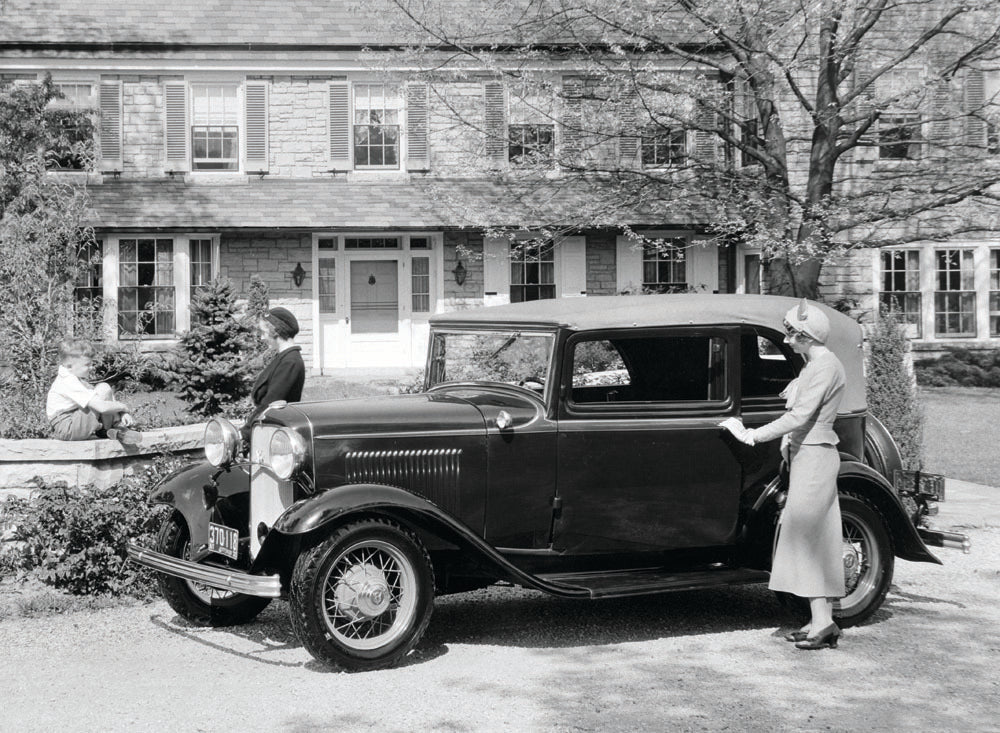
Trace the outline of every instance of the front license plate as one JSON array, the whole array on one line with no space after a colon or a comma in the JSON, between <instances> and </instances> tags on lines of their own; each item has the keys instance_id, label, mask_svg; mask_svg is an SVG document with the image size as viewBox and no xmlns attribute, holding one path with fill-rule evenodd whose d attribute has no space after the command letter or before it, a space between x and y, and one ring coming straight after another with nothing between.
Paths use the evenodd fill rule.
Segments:
<instances>
[{"instance_id":1,"label":"front license plate","mask_svg":"<svg viewBox=\"0 0 1000 733\"><path fill-rule=\"evenodd\" d=\"M213 523L209 523L208 532L208 550L234 559L238 558L239 538L238 530Z\"/></svg>"}]
</instances>

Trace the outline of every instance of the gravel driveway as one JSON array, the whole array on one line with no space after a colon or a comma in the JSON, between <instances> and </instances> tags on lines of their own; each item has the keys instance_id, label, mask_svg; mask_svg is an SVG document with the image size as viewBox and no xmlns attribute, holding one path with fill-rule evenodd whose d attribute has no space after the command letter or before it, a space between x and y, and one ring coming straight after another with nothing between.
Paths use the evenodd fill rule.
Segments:
<instances>
[{"instance_id":1,"label":"gravel driveway","mask_svg":"<svg viewBox=\"0 0 1000 733\"><path fill-rule=\"evenodd\" d=\"M294 639L283 602L274 602L254 624L216 631L188 626L162 602L36 619L17 618L0 621L0 731L388 731L881 730L1000 731L1000 526L972 528L973 554L939 550L944 567L897 561L895 582L881 611L868 625L846 631L838 650L800 652L779 637L793 622L765 588L746 587L597 602L564 601L505 586L439 599L427 635L403 666L392 670L349 675L326 672Z\"/></svg>"}]
</instances>

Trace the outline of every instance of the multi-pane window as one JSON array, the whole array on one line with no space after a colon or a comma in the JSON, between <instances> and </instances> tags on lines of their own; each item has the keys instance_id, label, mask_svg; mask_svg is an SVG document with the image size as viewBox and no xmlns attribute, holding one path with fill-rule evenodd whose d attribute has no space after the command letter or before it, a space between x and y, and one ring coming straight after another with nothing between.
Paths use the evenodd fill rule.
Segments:
<instances>
[{"instance_id":1,"label":"multi-pane window","mask_svg":"<svg viewBox=\"0 0 1000 733\"><path fill-rule=\"evenodd\" d=\"M133 337L141 335L171 336L175 327L175 306L173 270L173 239L140 238L119 240L119 268L118 313L119 333L120 337Z\"/></svg>"},{"instance_id":2,"label":"multi-pane window","mask_svg":"<svg viewBox=\"0 0 1000 733\"><path fill-rule=\"evenodd\" d=\"M46 113L58 123L60 134L54 150L50 152L46 162L49 168L60 170L85 170L88 166L88 160L95 137L95 127L92 117L86 113L94 110L96 106L93 83L55 83L56 87L64 97L53 101L52 108Z\"/></svg>"},{"instance_id":3,"label":"multi-pane window","mask_svg":"<svg viewBox=\"0 0 1000 733\"><path fill-rule=\"evenodd\" d=\"M412 290L412 312L428 313L430 309L430 261L428 257L413 257L411 282Z\"/></svg>"},{"instance_id":4,"label":"multi-pane window","mask_svg":"<svg viewBox=\"0 0 1000 733\"><path fill-rule=\"evenodd\" d=\"M74 291L75 300L79 308L86 309L99 309L103 298L103 240L90 240L78 249L78 268Z\"/></svg>"},{"instance_id":5,"label":"multi-pane window","mask_svg":"<svg viewBox=\"0 0 1000 733\"><path fill-rule=\"evenodd\" d=\"M515 243L511 245L511 286L510 299L513 303L556 298L554 248L551 242L543 243Z\"/></svg>"},{"instance_id":6,"label":"multi-pane window","mask_svg":"<svg viewBox=\"0 0 1000 733\"><path fill-rule=\"evenodd\" d=\"M970 249L943 249L935 251L936 273L935 310L935 336L976 336L975 314L976 306L976 295L974 281L974 252Z\"/></svg>"},{"instance_id":7,"label":"multi-pane window","mask_svg":"<svg viewBox=\"0 0 1000 733\"><path fill-rule=\"evenodd\" d=\"M884 309L893 311L900 320L913 325L919 339L921 331L920 254L920 250L886 250L881 253L882 275L882 286L880 294L880 303Z\"/></svg>"},{"instance_id":8,"label":"multi-pane window","mask_svg":"<svg viewBox=\"0 0 1000 733\"><path fill-rule=\"evenodd\" d=\"M354 163L357 168L399 168L399 159L400 120L402 100L398 87L382 84L354 84Z\"/></svg>"},{"instance_id":9,"label":"multi-pane window","mask_svg":"<svg viewBox=\"0 0 1000 733\"><path fill-rule=\"evenodd\" d=\"M192 166L194 170L239 170L239 108L236 84L191 84L191 96L192 132L191 136L192 154Z\"/></svg>"},{"instance_id":10,"label":"multi-pane window","mask_svg":"<svg viewBox=\"0 0 1000 733\"><path fill-rule=\"evenodd\" d=\"M192 301L198 291L210 282L212 278L212 239L191 239L190 244L190 285Z\"/></svg>"},{"instance_id":11,"label":"multi-pane window","mask_svg":"<svg viewBox=\"0 0 1000 733\"><path fill-rule=\"evenodd\" d=\"M989 253L990 259L990 263L989 284L990 282L989 303L990 335L995 337L1000 335L1000 249L990 249Z\"/></svg>"},{"instance_id":12,"label":"multi-pane window","mask_svg":"<svg viewBox=\"0 0 1000 733\"><path fill-rule=\"evenodd\" d=\"M554 158L554 124L510 124L508 128L508 159L512 165L536 165L551 166Z\"/></svg>"},{"instance_id":13,"label":"multi-pane window","mask_svg":"<svg viewBox=\"0 0 1000 733\"><path fill-rule=\"evenodd\" d=\"M345 249L400 249L400 241L398 237L348 237L344 239L344 245Z\"/></svg>"},{"instance_id":14,"label":"multi-pane window","mask_svg":"<svg viewBox=\"0 0 1000 733\"><path fill-rule=\"evenodd\" d=\"M323 313L336 313L336 260L331 257L320 257L318 261L317 283L318 287L319 311Z\"/></svg>"},{"instance_id":15,"label":"multi-pane window","mask_svg":"<svg viewBox=\"0 0 1000 733\"><path fill-rule=\"evenodd\" d=\"M687 289L685 260L684 255L686 242L685 238L675 238L667 241L645 243L643 247L643 289L659 293L681 292Z\"/></svg>"},{"instance_id":16,"label":"multi-pane window","mask_svg":"<svg viewBox=\"0 0 1000 733\"><path fill-rule=\"evenodd\" d=\"M682 129L672 129L656 126L647 129L642 133L641 141L642 165L651 167L677 165L682 164L686 153L686 131Z\"/></svg>"},{"instance_id":17,"label":"multi-pane window","mask_svg":"<svg viewBox=\"0 0 1000 733\"><path fill-rule=\"evenodd\" d=\"M878 121L878 138L879 158L885 160L906 160L918 159L921 154L921 144L920 115L913 113L894 113L883 115Z\"/></svg>"}]
</instances>

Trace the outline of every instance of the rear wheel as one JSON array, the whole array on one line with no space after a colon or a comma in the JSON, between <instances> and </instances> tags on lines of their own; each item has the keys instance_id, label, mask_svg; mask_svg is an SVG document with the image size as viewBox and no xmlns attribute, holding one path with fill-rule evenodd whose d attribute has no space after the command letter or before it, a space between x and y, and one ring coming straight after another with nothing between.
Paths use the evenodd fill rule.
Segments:
<instances>
[{"instance_id":1,"label":"rear wheel","mask_svg":"<svg viewBox=\"0 0 1000 733\"><path fill-rule=\"evenodd\" d=\"M200 626L228 626L244 624L252 620L270 603L270 599L239 594L214 588L166 574L158 574L158 586L163 596L173 610L189 621ZM157 551L186 560L189 554L189 532L186 522L177 511L162 524L157 541Z\"/></svg>"},{"instance_id":2,"label":"rear wheel","mask_svg":"<svg viewBox=\"0 0 1000 733\"><path fill-rule=\"evenodd\" d=\"M398 525L373 518L344 526L314 547L302 553L296 563L290 588L289 603L292 624L298 638L315 657L334 667L349 671L362 671L392 666L410 651L423 635L432 614L434 578L430 559L417 538Z\"/></svg>"},{"instance_id":3,"label":"rear wheel","mask_svg":"<svg viewBox=\"0 0 1000 733\"><path fill-rule=\"evenodd\" d=\"M881 514L874 505L861 496L841 493L839 497L842 523L845 596L834 602L833 616L837 624L843 628L859 625L868 619L882 605L891 584L894 568L894 555L890 537ZM778 593L779 600L807 617L811 614L807 599L788 593Z\"/></svg>"}]
</instances>

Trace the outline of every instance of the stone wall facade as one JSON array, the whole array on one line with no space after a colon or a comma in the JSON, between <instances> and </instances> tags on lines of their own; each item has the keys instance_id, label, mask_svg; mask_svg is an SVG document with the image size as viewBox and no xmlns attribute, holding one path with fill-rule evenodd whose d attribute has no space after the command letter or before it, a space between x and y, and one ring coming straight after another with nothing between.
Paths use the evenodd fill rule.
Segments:
<instances>
[{"instance_id":1,"label":"stone wall facade","mask_svg":"<svg viewBox=\"0 0 1000 733\"><path fill-rule=\"evenodd\" d=\"M587 277L587 295L616 295L617 281L617 262L616 235L612 232L589 232L586 239Z\"/></svg>"}]
</instances>

